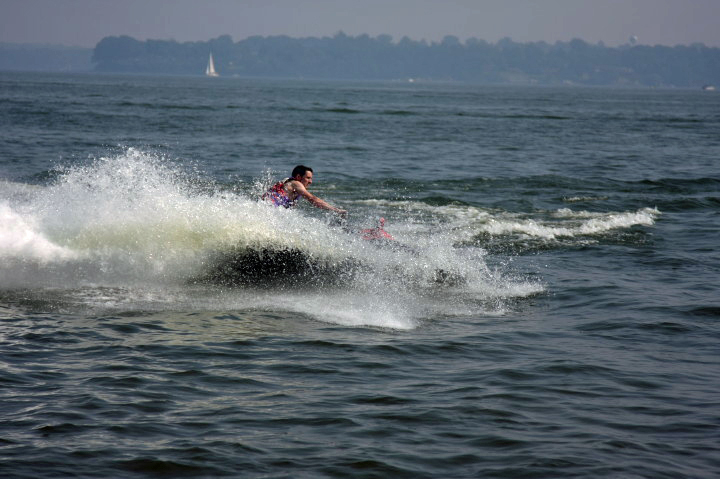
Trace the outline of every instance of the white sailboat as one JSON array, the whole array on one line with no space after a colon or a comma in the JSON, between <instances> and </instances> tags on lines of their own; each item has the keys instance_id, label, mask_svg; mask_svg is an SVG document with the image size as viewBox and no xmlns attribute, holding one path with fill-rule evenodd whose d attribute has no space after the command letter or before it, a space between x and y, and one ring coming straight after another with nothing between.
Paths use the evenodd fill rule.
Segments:
<instances>
[{"instance_id":1,"label":"white sailboat","mask_svg":"<svg viewBox=\"0 0 720 479\"><path fill-rule=\"evenodd\" d=\"M211 77L216 77L220 75L215 71L214 63L212 53L210 53L208 63L207 65L205 75Z\"/></svg>"}]
</instances>

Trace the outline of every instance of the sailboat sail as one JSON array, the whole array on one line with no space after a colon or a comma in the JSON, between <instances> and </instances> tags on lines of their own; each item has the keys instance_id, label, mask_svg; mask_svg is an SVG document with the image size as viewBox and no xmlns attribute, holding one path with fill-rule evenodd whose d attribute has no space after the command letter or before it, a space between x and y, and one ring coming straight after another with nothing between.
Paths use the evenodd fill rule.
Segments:
<instances>
[{"instance_id":1,"label":"sailboat sail","mask_svg":"<svg viewBox=\"0 0 720 479\"><path fill-rule=\"evenodd\" d=\"M216 77L220 75L215 71L214 63L212 53L210 53L208 63L206 69L206 75L212 77Z\"/></svg>"}]
</instances>

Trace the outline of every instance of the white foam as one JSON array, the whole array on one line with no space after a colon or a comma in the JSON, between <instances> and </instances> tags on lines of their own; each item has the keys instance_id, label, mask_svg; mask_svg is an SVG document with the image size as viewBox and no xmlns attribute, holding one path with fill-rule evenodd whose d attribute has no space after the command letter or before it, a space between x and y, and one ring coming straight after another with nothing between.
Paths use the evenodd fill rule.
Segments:
<instances>
[{"instance_id":1,"label":"white foam","mask_svg":"<svg viewBox=\"0 0 720 479\"><path fill-rule=\"evenodd\" d=\"M583 202L604 201L608 200L608 196L576 196L572 197L563 197L563 201L568 203Z\"/></svg>"},{"instance_id":2,"label":"white foam","mask_svg":"<svg viewBox=\"0 0 720 479\"><path fill-rule=\"evenodd\" d=\"M46 238L38 226L36 219L29 215L22 215L13 210L11 206L6 203L0 203L0 242L0 260L5 262L21 260L37 261L44 264L53 261L63 261L77 257L76 253L69 249L58 245Z\"/></svg>"},{"instance_id":3,"label":"white foam","mask_svg":"<svg viewBox=\"0 0 720 479\"><path fill-rule=\"evenodd\" d=\"M657 209L643 208L634 212L606 213L573 212L568 209L558 210L556 217L574 220L559 224L551 221L546 221L527 218L523 219L509 218L492 219L479 227L481 231L495 235L519 234L546 239L553 239L561 237L572 237L599 234L616 229L626 228L637 225L649 226L654 224L655 219L660 213Z\"/></svg>"},{"instance_id":4,"label":"white foam","mask_svg":"<svg viewBox=\"0 0 720 479\"><path fill-rule=\"evenodd\" d=\"M304 292L299 294L284 295L281 301L275 300L271 307L276 310L291 312L308 315L320 321L354 327L363 326L406 330L418 327L417 312L407 298L403 298L396 296L391 300L384 295L366 294L361 291L354 290L350 291L327 291L319 293Z\"/></svg>"}]
</instances>

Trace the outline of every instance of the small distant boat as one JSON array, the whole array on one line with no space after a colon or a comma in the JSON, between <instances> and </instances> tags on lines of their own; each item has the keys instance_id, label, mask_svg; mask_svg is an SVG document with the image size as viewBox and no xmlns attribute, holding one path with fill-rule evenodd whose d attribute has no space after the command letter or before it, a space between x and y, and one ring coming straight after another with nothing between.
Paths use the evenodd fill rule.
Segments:
<instances>
[{"instance_id":1,"label":"small distant boat","mask_svg":"<svg viewBox=\"0 0 720 479\"><path fill-rule=\"evenodd\" d=\"M215 68L212 53L210 53L208 63L207 65L205 74L209 77L217 77L220 75L216 72Z\"/></svg>"},{"instance_id":2,"label":"small distant boat","mask_svg":"<svg viewBox=\"0 0 720 479\"><path fill-rule=\"evenodd\" d=\"M715 91L715 86L713 85L705 85L701 88L705 91Z\"/></svg>"}]
</instances>

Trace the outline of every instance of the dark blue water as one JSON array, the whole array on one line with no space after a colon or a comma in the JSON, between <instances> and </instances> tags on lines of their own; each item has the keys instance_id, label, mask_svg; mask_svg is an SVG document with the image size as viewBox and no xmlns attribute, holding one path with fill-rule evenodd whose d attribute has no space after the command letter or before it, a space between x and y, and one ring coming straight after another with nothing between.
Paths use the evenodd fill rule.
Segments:
<instances>
[{"instance_id":1,"label":"dark blue water","mask_svg":"<svg viewBox=\"0 0 720 479\"><path fill-rule=\"evenodd\" d=\"M296 477L709 478L720 474L720 325L718 233L720 229L720 96L709 91L502 87L412 83L348 83L190 78L2 73L0 85L0 477ZM315 168L314 194L350 211L346 224L306 204L281 212L257 200L258 194L300 162ZM395 241L385 244L363 240L357 231L374 227L381 216Z\"/></svg>"}]
</instances>

